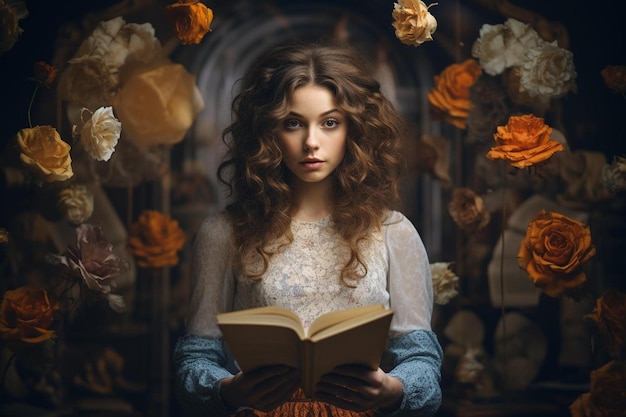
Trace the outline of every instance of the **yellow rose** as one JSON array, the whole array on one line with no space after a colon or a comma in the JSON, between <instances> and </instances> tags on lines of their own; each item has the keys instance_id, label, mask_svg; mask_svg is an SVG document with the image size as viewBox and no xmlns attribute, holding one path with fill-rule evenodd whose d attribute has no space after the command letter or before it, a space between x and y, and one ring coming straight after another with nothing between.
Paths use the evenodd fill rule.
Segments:
<instances>
[{"instance_id":1,"label":"yellow rose","mask_svg":"<svg viewBox=\"0 0 626 417\"><path fill-rule=\"evenodd\" d=\"M552 129L548 125L544 124L544 119L530 114L519 116L511 116L506 126L498 126L494 138L497 144L487 153L486 157L493 160L498 159L508 160L510 164L518 168L524 168L544 161L548 159L555 153L559 151L563 151L564 147L558 142L551 139Z\"/></svg>"},{"instance_id":2,"label":"yellow rose","mask_svg":"<svg viewBox=\"0 0 626 417\"><path fill-rule=\"evenodd\" d=\"M114 111L123 127L123 135L140 147L148 147L161 144L174 144L182 140L194 119L204 106L203 100L195 84L195 76L187 72L181 64L168 63L136 74L126 81L120 90L114 97L112 102Z\"/></svg>"},{"instance_id":3,"label":"yellow rose","mask_svg":"<svg viewBox=\"0 0 626 417\"><path fill-rule=\"evenodd\" d=\"M177 2L166 6L166 13L168 17L173 24L178 39L184 44L196 44L200 43L204 36L211 30L210 27L213 17L213 11L202 3L197 1L190 1L180 0Z\"/></svg>"},{"instance_id":4,"label":"yellow rose","mask_svg":"<svg viewBox=\"0 0 626 417\"><path fill-rule=\"evenodd\" d=\"M185 242L185 236L177 221L171 219L169 215L152 210L147 210L142 213L137 222L131 226L128 247L129 251L137 258L138 265L145 268L156 268L176 265L179 260L177 251L181 249Z\"/></svg>"},{"instance_id":5,"label":"yellow rose","mask_svg":"<svg viewBox=\"0 0 626 417\"><path fill-rule=\"evenodd\" d=\"M4 294L0 310L0 334L5 342L12 344L36 344L46 341L55 335L55 331L49 329L54 319L53 315L59 308L58 303L51 303L45 290L33 285L28 285L12 290L8 290Z\"/></svg>"},{"instance_id":6,"label":"yellow rose","mask_svg":"<svg viewBox=\"0 0 626 417\"><path fill-rule=\"evenodd\" d=\"M520 267L528 273L535 286L543 290L545 294L551 297L559 297L567 290L579 287L586 281L586 275L582 266L595 254L596 250L592 243L589 227L577 221L559 213L542 210L528 226L526 234L517 256Z\"/></svg>"},{"instance_id":7,"label":"yellow rose","mask_svg":"<svg viewBox=\"0 0 626 417\"><path fill-rule=\"evenodd\" d=\"M17 140L20 150L20 160L37 175L47 182L59 181L65 181L73 176L73 172L71 164L70 149L70 145L63 141L56 129L50 126L37 126L33 128L27 128L20 130L17 134Z\"/></svg>"},{"instance_id":8,"label":"yellow rose","mask_svg":"<svg viewBox=\"0 0 626 417\"><path fill-rule=\"evenodd\" d=\"M437 3L427 6L422 0L399 0L399 2L394 4L392 15L393 20L392 25L395 30L396 37L403 43L410 46L418 46L427 41L433 41L432 34L437 30L437 22L433 15L428 12L429 8Z\"/></svg>"},{"instance_id":9,"label":"yellow rose","mask_svg":"<svg viewBox=\"0 0 626 417\"><path fill-rule=\"evenodd\" d=\"M463 62L450 65L443 70L439 75L435 76L435 87L429 92L427 97L430 104L430 108L432 115L435 119L440 119L448 122L461 129L466 129L466 121L469 112L473 105L469 97L469 89L478 79L483 72L476 60L470 58Z\"/></svg>"}]
</instances>

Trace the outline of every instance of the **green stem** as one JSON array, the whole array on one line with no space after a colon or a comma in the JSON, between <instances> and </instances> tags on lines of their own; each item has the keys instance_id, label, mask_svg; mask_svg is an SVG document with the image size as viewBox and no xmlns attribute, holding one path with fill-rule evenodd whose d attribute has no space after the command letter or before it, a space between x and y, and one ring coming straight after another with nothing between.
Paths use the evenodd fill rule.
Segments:
<instances>
[{"instance_id":1,"label":"green stem","mask_svg":"<svg viewBox=\"0 0 626 417\"><path fill-rule=\"evenodd\" d=\"M39 87L39 85L40 84L36 83L34 88L33 93L31 97L27 112L28 118L29 127L31 128L33 127L31 119L31 111L35 96L38 91Z\"/></svg>"},{"instance_id":2,"label":"green stem","mask_svg":"<svg viewBox=\"0 0 626 417\"><path fill-rule=\"evenodd\" d=\"M500 268L500 275L499 279L500 283L501 310L502 330L502 353L505 365L503 368L503 376L504 384L506 387L507 379L507 371L506 364L507 360L506 355L506 323L505 314L506 312L504 299L505 295L504 286L504 262L505 240L506 218L506 192L507 178L506 165L502 165L504 166L503 172L502 201L501 237L502 245L501 245Z\"/></svg>"}]
</instances>

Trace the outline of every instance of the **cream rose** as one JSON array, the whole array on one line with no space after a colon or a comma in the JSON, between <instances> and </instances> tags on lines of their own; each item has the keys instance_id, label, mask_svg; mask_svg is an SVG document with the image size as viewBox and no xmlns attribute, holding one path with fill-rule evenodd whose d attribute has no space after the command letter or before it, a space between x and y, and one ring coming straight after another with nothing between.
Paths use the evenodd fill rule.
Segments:
<instances>
[{"instance_id":1,"label":"cream rose","mask_svg":"<svg viewBox=\"0 0 626 417\"><path fill-rule=\"evenodd\" d=\"M458 285L459 277L451 270L449 268L451 264L450 262L438 262L430 264L431 270L435 302L440 305L445 305L458 294Z\"/></svg>"},{"instance_id":2,"label":"cream rose","mask_svg":"<svg viewBox=\"0 0 626 417\"><path fill-rule=\"evenodd\" d=\"M108 161L113 153L120 137L121 129L121 123L116 119L110 106L108 107L101 107L96 110L91 117L82 127L80 134L80 140L88 154L95 159L101 161Z\"/></svg>"},{"instance_id":3,"label":"cream rose","mask_svg":"<svg viewBox=\"0 0 626 417\"><path fill-rule=\"evenodd\" d=\"M397 38L403 43L410 46L418 46L427 41L433 41L432 34L437 30L437 21L433 15L428 12L429 8L438 3L434 3L427 6L422 0L399 0L399 2L394 4L394 8L392 13L393 21L392 26L394 27Z\"/></svg>"},{"instance_id":4,"label":"cream rose","mask_svg":"<svg viewBox=\"0 0 626 417\"><path fill-rule=\"evenodd\" d=\"M173 144L182 140L197 114L204 108L204 102L195 83L195 76L187 72L181 64L168 63L136 74L129 79L115 96L112 102L115 112L124 127L124 133L126 137L138 146L143 148L161 144Z\"/></svg>"},{"instance_id":5,"label":"cream rose","mask_svg":"<svg viewBox=\"0 0 626 417\"><path fill-rule=\"evenodd\" d=\"M17 134L17 141L20 151L20 160L32 171L43 180L50 182L67 180L73 176L73 172L71 164L70 145L63 141L56 129L50 126L35 126L37 127L22 129Z\"/></svg>"},{"instance_id":6,"label":"cream rose","mask_svg":"<svg viewBox=\"0 0 626 417\"><path fill-rule=\"evenodd\" d=\"M545 43L539 47L527 50L524 64L519 68L520 72L520 87L532 97L559 98L571 91L577 91L575 80L577 75L574 66L572 52L559 47L555 40L551 43Z\"/></svg>"},{"instance_id":7,"label":"cream rose","mask_svg":"<svg viewBox=\"0 0 626 417\"><path fill-rule=\"evenodd\" d=\"M66 221L70 224L76 226L81 224L87 220L93 214L94 204L94 198L92 193L83 185L75 184L65 189L64 189L59 192L59 199L57 203L58 206L62 212Z\"/></svg>"},{"instance_id":8,"label":"cream rose","mask_svg":"<svg viewBox=\"0 0 626 417\"><path fill-rule=\"evenodd\" d=\"M104 57L96 55L90 56L82 56L69 60L68 65L60 77L57 91L60 98L66 100L79 103L84 106L97 107L109 102L112 96L119 85L119 75L116 69L108 63Z\"/></svg>"}]
</instances>

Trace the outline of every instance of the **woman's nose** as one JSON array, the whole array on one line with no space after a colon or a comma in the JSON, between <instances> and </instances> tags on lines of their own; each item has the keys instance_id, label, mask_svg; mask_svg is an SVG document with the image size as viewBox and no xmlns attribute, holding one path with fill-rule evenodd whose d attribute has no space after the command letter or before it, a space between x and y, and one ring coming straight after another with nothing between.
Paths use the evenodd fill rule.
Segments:
<instances>
[{"instance_id":1,"label":"woman's nose","mask_svg":"<svg viewBox=\"0 0 626 417\"><path fill-rule=\"evenodd\" d=\"M312 128L307 129L307 132L306 137L304 141L304 150L307 151L319 149L319 141L314 127L310 127Z\"/></svg>"}]
</instances>

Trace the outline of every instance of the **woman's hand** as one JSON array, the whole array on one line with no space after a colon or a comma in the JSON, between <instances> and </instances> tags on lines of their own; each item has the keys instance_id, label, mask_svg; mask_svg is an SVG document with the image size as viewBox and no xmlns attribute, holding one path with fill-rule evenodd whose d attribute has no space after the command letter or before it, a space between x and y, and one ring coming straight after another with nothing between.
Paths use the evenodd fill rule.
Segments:
<instances>
[{"instance_id":1,"label":"woman's hand","mask_svg":"<svg viewBox=\"0 0 626 417\"><path fill-rule=\"evenodd\" d=\"M293 393L299 386L300 381L298 371L294 368L283 366L269 366L245 373L240 372L233 377L222 380L220 388L220 395L227 406L234 409L244 406L249 407L266 412L275 408L290 398Z\"/></svg>"},{"instance_id":2,"label":"woman's hand","mask_svg":"<svg viewBox=\"0 0 626 417\"><path fill-rule=\"evenodd\" d=\"M346 365L335 368L331 373L324 375L316 387L315 399L328 403L340 408L356 411L365 411L375 407L387 409L396 409L400 405L404 393L402 383L395 378L388 375L380 368L375 371L365 367L356 365Z\"/></svg>"}]
</instances>

